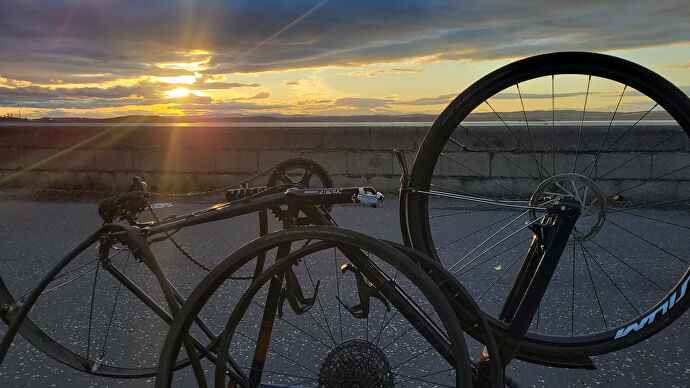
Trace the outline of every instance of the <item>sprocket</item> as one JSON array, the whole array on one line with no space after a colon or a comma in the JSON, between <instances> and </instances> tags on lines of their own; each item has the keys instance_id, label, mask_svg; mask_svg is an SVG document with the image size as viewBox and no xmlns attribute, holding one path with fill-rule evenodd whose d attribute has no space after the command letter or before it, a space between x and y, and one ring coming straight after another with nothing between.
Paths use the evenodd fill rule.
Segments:
<instances>
[{"instance_id":1,"label":"sprocket","mask_svg":"<svg viewBox=\"0 0 690 388\"><path fill-rule=\"evenodd\" d=\"M298 157L286 160L278 164L273 170L268 178L267 187L273 187L281 185L306 188L333 187L333 183L331 178L325 169L318 163L310 159ZM289 211L285 208L275 207L270 209L275 217L284 222L286 222L289 216ZM327 207L323 209L330 212L330 207Z\"/></svg>"}]
</instances>

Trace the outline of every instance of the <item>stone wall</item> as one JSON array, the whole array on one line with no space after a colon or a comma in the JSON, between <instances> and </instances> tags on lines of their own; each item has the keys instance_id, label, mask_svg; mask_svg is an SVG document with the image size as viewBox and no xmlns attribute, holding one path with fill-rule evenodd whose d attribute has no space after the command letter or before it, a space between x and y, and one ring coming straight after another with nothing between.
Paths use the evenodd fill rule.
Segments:
<instances>
[{"instance_id":1,"label":"stone wall","mask_svg":"<svg viewBox=\"0 0 690 388\"><path fill-rule=\"evenodd\" d=\"M118 126L109 128L86 126L0 127L0 188L49 188L108 191L127 189L133 175L142 175L156 191L176 192L207 189L233 184L266 169L290 157L301 156L316 160L324 166L339 185L373 185L389 191L397 189L399 182L399 170L391 152L393 147L405 150L411 160L426 127L387 128L359 127L241 128L195 127Z\"/></svg>"},{"instance_id":2,"label":"stone wall","mask_svg":"<svg viewBox=\"0 0 690 388\"><path fill-rule=\"evenodd\" d=\"M390 149L397 148L406 151L410 164L427 127L373 127L225 128L205 126L179 127L139 126L46 126L42 127L0 126L0 188L49 188L108 191L126 190L133 175L142 175L156 191L177 192L203 190L233 184L290 157L301 156L316 160L329 171L337 185L371 185L380 190L390 192L398 189L400 171ZM507 136L505 128L481 126L455 132L454 139L464 147L448 148L448 153L437 167L438 183L447 189L476 191L511 190L527 193L534 189L534 178L538 176L537 161L546 167L546 173L570 171L576 157L582 169L594 160L603 141L609 143L597 164L598 174L603 175L602 184L606 189L616 190L645 182L644 195L675 196L690 192L690 153L687 138L678 128L655 126L627 131L627 126L601 127L534 127L528 132L523 127L512 127L512 136ZM502 184L487 184L487 177Z\"/></svg>"}]
</instances>

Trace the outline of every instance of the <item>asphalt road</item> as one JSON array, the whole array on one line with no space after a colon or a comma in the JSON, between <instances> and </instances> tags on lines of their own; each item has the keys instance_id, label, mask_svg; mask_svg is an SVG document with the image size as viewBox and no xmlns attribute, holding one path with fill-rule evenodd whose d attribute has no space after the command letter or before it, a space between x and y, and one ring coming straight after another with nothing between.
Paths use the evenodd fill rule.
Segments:
<instances>
[{"instance_id":1,"label":"asphalt road","mask_svg":"<svg viewBox=\"0 0 690 388\"><path fill-rule=\"evenodd\" d=\"M27 290L57 259L56 254L67 252L100 224L94 203L40 202L5 200L0 203L0 242L1 246L0 273L10 289L17 293ZM597 370L570 370L550 368L517 361L509 366L508 374L526 387L641 387L650 386L673 387L689 387L690 316L686 314L671 326L651 339L625 350L595 358ZM85 375L65 367L36 350L23 339L18 338L0 369L0 387L152 387L152 378L136 380L116 380ZM179 233L179 239L194 257L202 257L205 264L211 266L255 236L256 224L254 217L242 217L237 219L199 227ZM78 346L79 337L86 329L76 317L90 313L89 304L83 303L85 295L89 295L92 275L88 274L57 290L33 312L54 330L54 334ZM340 208L333 211L339 225L382 238L400 241L396 198L391 198L383 209ZM124 360L155 366L156 357L150 344L159 344L165 333L165 326L148 324L151 317L143 313L131 313L113 325L131 327L128 353L121 356ZM175 252L173 247L164 244L155 252L161 255L163 265L183 294L189 293L203 277L203 273ZM165 214L180 213L201 206L186 204L160 210ZM578 316L586 318L599 314L597 308L589 304L589 310L579 304ZM97 316L108 317L109 304L95 307L91 313ZM467 280L469 288L477 287L486 282L478 275ZM626 290L643 299L647 293L645 286ZM545 313L542 319L556 322L563 318L559 313ZM510 262L488 262L489 266L497 271L503 270ZM130 269L130 273L146 284L146 273ZM181 386L191 381L188 375L180 374ZM579 268L572 273L582 279L585 267ZM458 223L451 232L463 231L465 223ZM566 285L554 294L568 292ZM583 290L577 300L588 297ZM0 324L0 335L6 328ZM554 324L553 330L559 330L558 324ZM621 240L613 244L627 244ZM102 335L94 331L94 338Z\"/></svg>"}]
</instances>

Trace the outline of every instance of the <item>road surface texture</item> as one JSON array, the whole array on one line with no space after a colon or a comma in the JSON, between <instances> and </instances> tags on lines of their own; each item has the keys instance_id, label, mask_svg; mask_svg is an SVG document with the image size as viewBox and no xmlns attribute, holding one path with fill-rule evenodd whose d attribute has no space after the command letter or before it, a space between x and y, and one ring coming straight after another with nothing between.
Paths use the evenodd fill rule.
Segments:
<instances>
[{"instance_id":1,"label":"road surface texture","mask_svg":"<svg viewBox=\"0 0 690 388\"><path fill-rule=\"evenodd\" d=\"M57 258L60 253L65 253L101 224L93 202L38 202L19 200L3 200L0 204L0 273L7 284L16 293L29 289ZM550 368L517 361L511 364L507 373L525 387L689 387L690 365L688 358L690 347L690 316L686 314L671 326L646 342L616 353L595 358L597 370L571 370ZM18 337L0 370L0 387L153 387L153 379L117 380L86 375L67 368L36 350L24 339ZM194 256L202 258L204 264L211 266L247 241L255 237L256 225L255 217L246 217L193 228L180 233L178 239ZM89 304L75 301L88 301L92 273L57 290L33 313L55 331L55 336L77 343L86 329L76 317L89 313ZM399 241L397 198L389 198L384 209L336 208L332 213L340 225L377 237ZM137 342L152 343L165 334L165 327L147 325L149 316L131 314L113 324L132 327L131 360L149 365L155 364L155 355ZM163 246L156 252L161 254L163 265L183 293L187 293L202 279L203 273L168 246ZM163 215L176 214L198 208L200 204L185 204L160 210ZM590 311L578 310L578 317L596 317L599 313L593 305ZM93 315L108 317L107 306L96 306ZM541 320L557 321L563 317L545 312ZM191 386L193 380L181 373L178 378L188 382L177 386ZM496 271L507 270L501 263L490 263ZM458 222L453 232L462 232L466 222ZM644 293L645 287L639 287L637 293ZM578 269L576 275L581 276L584 269ZM0 324L0 334L4 333L5 327ZM564 286L565 295L569 295L569 288Z\"/></svg>"}]
</instances>

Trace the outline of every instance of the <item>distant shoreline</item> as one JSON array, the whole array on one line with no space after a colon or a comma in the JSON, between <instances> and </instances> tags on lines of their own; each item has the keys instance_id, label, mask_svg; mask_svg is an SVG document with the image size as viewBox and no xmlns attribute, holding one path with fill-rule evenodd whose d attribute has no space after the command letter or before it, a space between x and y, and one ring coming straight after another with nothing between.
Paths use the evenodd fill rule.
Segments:
<instances>
[{"instance_id":1,"label":"distant shoreline","mask_svg":"<svg viewBox=\"0 0 690 388\"><path fill-rule=\"evenodd\" d=\"M249 121L243 122L107 122L62 122L26 121L24 122L0 122L0 127L19 127L38 128L43 127L47 128L56 127L97 127L101 126L124 127L176 127L181 128L188 127L239 128L276 128L280 127L289 128L362 127L431 127L433 121L423 122L403 122L399 121L393 122L319 122L315 121L301 122L297 121L279 122L253 122ZM592 120L588 121L570 120L562 121L529 121L529 127L570 126L628 126L635 125L638 120L617 120L612 123L606 120ZM462 125L470 127L525 127L525 121L465 121ZM674 120L645 120L638 123L637 126L643 125L648 126L674 126L678 123Z\"/></svg>"},{"instance_id":2,"label":"distant shoreline","mask_svg":"<svg viewBox=\"0 0 690 388\"><path fill-rule=\"evenodd\" d=\"M341 116L293 115L220 116L126 116L107 118L84 118L78 117L23 119L19 120L12 118L5 120L0 116L0 125L14 124L25 125L37 125L63 124L75 125L108 124L183 126L205 125L212 126L334 126L358 126L381 125L429 125L435 121L438 116L429 114L410 114L408 115L363 115ZM612 112L583 112L579 110L556 110L554 111L480 112L472 113L466 118L465 122L491 122L524 123L526 118L531 124L545 123L560 122L611 122ZM644 122L653 121L667 121L673 119L664 111L634 112L616 112L614 121L634 121L644 117Z\"/></svg>"}]
</instances>

